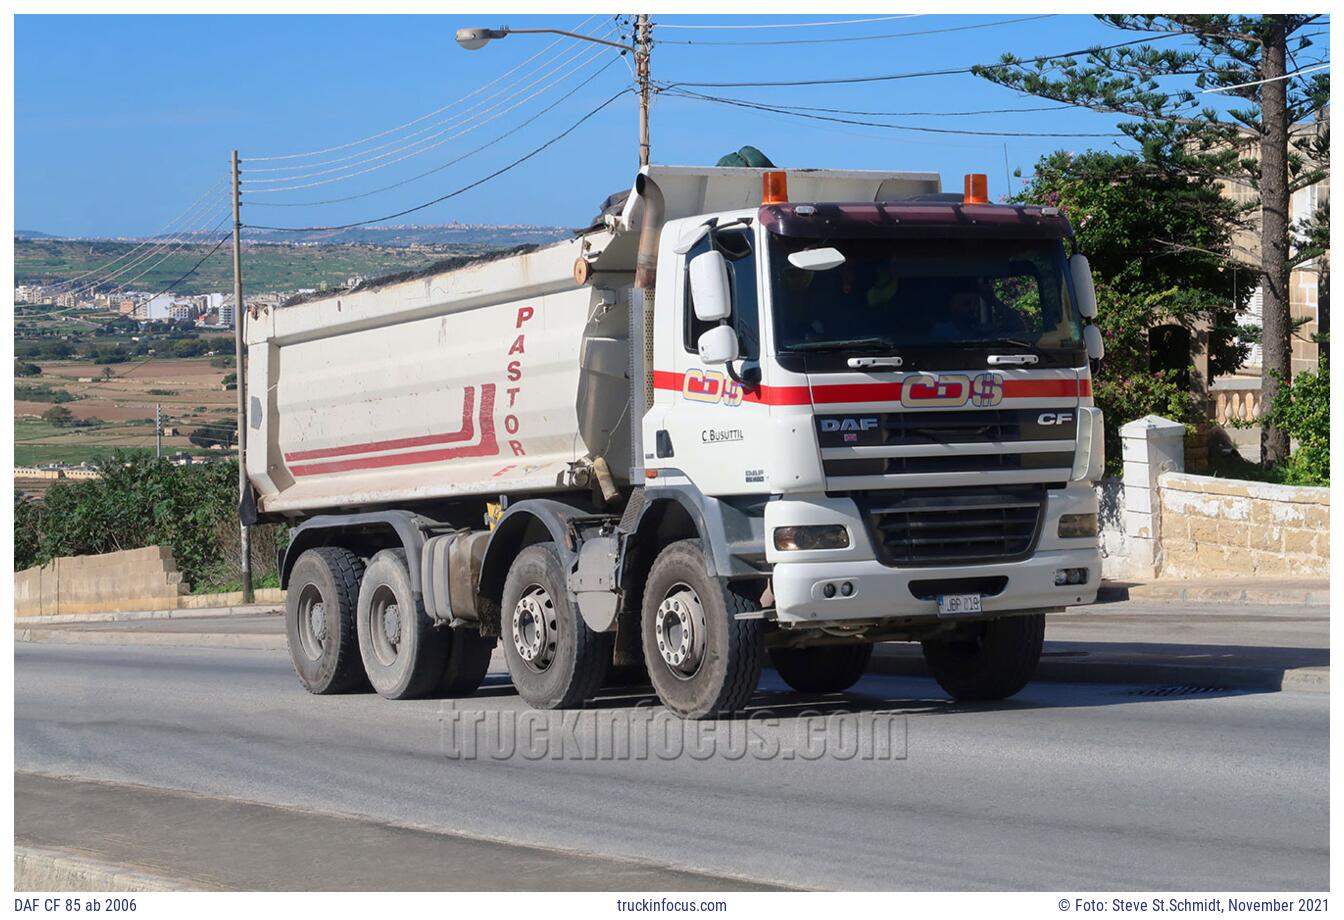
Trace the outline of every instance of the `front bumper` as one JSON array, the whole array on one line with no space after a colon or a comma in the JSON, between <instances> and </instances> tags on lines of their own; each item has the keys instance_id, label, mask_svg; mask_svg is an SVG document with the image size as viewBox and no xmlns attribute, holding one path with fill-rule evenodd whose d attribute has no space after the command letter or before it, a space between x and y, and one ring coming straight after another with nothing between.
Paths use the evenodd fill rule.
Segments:
<instances>
[{"instance_id":1,"label":"front bumper","mask_svg":"<svg viewBox=\"0 0 1344 920\"><path fill-rule=\"evenodd\" d=\"M937 600L920 598L928 588L919 582L937 582L947 585L940 593L959 593L957 581L965 582L964 593L980 593L976 587L1000 578L1007 579L998 593L983 595L982 607L986 615L1094 603L1100 582L1101 558L1097 548L1041 551L1024 560L994 564L908 568L891 568L874 560L822 562L778 563L773 566L772 584L777 622L792 624L813 624L891 619L937 619ZM1087 568L1089 577L1084 584L1055 586L1054 573L1062 568ZM852 586L851 596L842 596L840 589L846 582ZM827 598L826 585L836 585L835 596Z\"/></svg>"}]
</instances>

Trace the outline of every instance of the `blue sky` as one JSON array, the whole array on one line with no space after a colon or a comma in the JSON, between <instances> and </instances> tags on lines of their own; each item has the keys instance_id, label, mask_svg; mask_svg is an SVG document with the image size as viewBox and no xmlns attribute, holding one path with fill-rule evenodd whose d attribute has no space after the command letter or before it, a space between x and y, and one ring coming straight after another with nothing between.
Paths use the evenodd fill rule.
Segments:
<instances>
[{"instance_id":1,"label":"blue sky","mask_svg":"<svg viewBox=\"0 0 1344 920\"><path fill-rule=\"evenodd\" d=\"M289 225L335 224L381 216L436 198L479 179L551 138L633 80L620 60L562 100L607 61L585 45L550 44L554 37L515 35L470 53L454 44L454 30L464 26L576 28L585 14L545 17L452 14L435 16L17 16L15 34L15 227L68 235L132 235L156 232L206 196L185 222L210 228L225 211L223 188L209 189L227 175L229 151L239 148L252 193L245 200L245 223ZM718 82L844 77L951 68L995 60L1004 50L1031 57L1130 38L1088 17L1058 15L1005 24L1028 14L1007 12L997 16L928 15L842 26L765 29L686 29L685 25L742 25L861 17L659 16L652 70L656 80ZM709 163L747 143L758 146L779 165L939 171L946 188L958 188L964 172L987 172L993 198L1006 192L1009 169L1029 169L1043 153L1124 144L1124 138L944 135L821 123L662 95L655 99L652 118L653 159L661 163ZM550 148L497 180L393 223L489 222L581 225L608 193L629 185L636 165L636 100L627 94ZM1045 105L967 74L837 86L700 90L766 102L884 112L952 112ZM1071 110L964 116L906 116L878 119L910 125L985 131L1106 133L1116 128L1109 115ZM516 127L493 146L417 181L350 201L320 206L266 207L360 195L440 166ZM986 23L993 27L840 43L732 46L678 43L789 41L923 32ZM342 145L387 131L446 105L453 107L401 130L352 146ZM334 148L306 158L261 161L255 157ZM530 99L543 75L568 79ZM593 16L583 29L607 31L611 17ZM1307 55L1324 58L1327 35ZM502 76L476 96L462 97Z\"/></svg>"}]
</instances>

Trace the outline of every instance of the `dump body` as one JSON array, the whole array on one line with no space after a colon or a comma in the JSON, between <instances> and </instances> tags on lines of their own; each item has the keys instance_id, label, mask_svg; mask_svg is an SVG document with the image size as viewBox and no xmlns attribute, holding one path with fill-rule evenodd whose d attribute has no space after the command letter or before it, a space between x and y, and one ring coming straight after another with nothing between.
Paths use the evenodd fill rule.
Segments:
<instances>
[{"instance_id":1,"label":"dump body","mask_svg":"<svg viewBox=\"0 0 1344 920\"><path fill-rule=\"evenodd\" d=\"M261 512L290 512L375 505L478 493L539 492L565 488L574 464L611 446L622 450L629 439L616 432L626 400L626 308L621 302L621 278L614 275L615 289L577 284L573 265L590 240L585 238L387 285L265 311L248 322L250 433L247 466ZM587 390L604 395L596 415L584 396ZM610 232L594 234L609 243Z\"/></svg>"}]
</instances>

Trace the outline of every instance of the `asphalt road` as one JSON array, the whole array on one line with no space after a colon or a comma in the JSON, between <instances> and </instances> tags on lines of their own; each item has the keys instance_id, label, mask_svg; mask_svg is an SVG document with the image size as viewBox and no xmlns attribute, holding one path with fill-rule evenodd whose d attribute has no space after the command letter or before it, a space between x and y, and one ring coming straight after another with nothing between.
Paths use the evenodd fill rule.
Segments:
<instances>
[{"instance_id":1,"label":"asphalt road","mask_svg":"<svg viewBox=\"0 0 1344 920\"><path fill-rule=\"evenodd\" d=\"M535 723L500 673L472 700L391 703L370 695L314 698L299 689L283 651L22 644L16 646L15 769L183 790L522 844L636 859L680 870L808 887L873 889L1320 890L1328 886L1328 695L1037 683L1007 704L954 706L930 680L869 677L846 697L801 700L768 673L758 700L749 748L720 724L713 753L639 694L615 695L575 724ZM70 831L86 851L151 829L119 826L113 810L98 830ZM301 835L279 836L266 849L276 866L312 864ZM18 810L15 837L22 843L42 822ZM395 859L395 845L364 852L374 862ZM204 836L226 831L179 813ZM550 887L565 888L564 861L558 861ZM480 888L510 887L492 876Z\"/></svg>"}]
</instances>

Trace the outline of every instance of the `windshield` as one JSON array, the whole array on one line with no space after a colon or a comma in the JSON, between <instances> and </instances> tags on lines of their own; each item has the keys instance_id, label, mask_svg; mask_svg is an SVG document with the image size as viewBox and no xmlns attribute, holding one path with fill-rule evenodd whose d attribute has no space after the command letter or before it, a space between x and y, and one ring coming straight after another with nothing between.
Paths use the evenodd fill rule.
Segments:
<instances>
[{"instance_id":1,"label":"windshield","mask_svg":"<svg viewBox=\"0 0 1344 920\"><path fill-rule=\"evenodd\" d=\"M1060 240L943 239L802 239L771 235L771 265L776 339L779 351L813 351L869 349L907 349L990 346L1035 350L1076 349L1081 347L1081 324L1067 287L1067 264ZM845 256L839 267L818 271L797 268L788 261L793 252L831 246Z\"/></svg>"}]
</instances>

